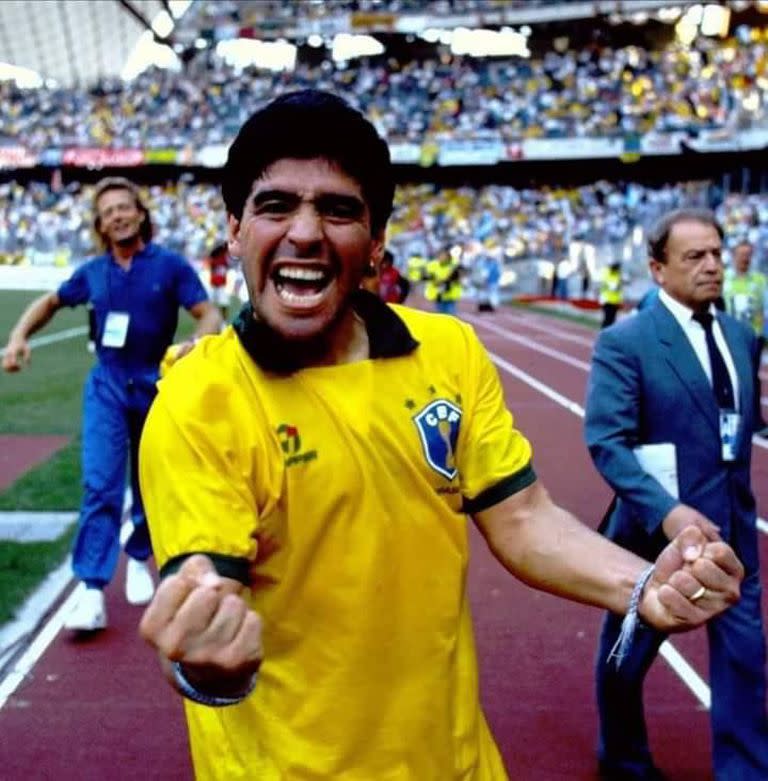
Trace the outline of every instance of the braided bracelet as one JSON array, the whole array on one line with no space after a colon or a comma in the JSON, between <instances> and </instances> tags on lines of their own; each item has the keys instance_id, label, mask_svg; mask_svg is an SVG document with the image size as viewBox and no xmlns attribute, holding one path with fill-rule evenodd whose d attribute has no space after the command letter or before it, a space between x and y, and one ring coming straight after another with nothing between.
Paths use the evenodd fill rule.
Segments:
<instances>
[{"instance_id":1,"label":"braided bracelet","mask_svg":"<svg viewBox=\"0 0 768 781\"><path fill-rule=\"evenodd\" d=\"M620 633L608 657L608 662L615 660L616 667L620 666L628 651L634 637L635 631L639 622L639 604L646 584L653 574L655 569L655 565L649 565L640 575L633 589L628 610L622 622Z\"/></svg>"},{"instance_id":2,"label":"braided bracelet","mask_svg":"<svg viewBox=\"0 0 768 781\"><path fill-rule=\"evenodd\" d=\"M229 696L212 695L201 691L194 686L187 678L180 662L172 662L172 667L174 679L181 694L186 698L193 702L211 707L224 707L237 704L245 700L254 689L258 678L258 673L254 674L245 690L237 695Z\"/></svg>"}]
</instances>

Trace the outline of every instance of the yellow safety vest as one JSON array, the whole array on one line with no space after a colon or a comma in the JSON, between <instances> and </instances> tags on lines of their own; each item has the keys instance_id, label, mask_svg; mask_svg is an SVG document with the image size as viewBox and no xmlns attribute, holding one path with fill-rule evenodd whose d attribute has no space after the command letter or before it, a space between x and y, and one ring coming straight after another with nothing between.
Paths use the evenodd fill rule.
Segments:
<instances>
[{"instance_id":1,"label":"yellow safety vest","mask_svg":"<svg viewBox=\"0 0 768 781\"><path fill-rule=\"evenodd\" d=\"M428 301L459 301L462 292L461 283L457 276L451 280L459 265L455 261L445 262L438 260L432 260L427 265L427 282L424 293Z\"/></svg>"},{"instance_id":2,"label":"yellow safety vest","mask_svg":"<svg viewBox=\"0 0 768 781\"><path fill-rule=\"evenodd\" d=\"M420 256L411 256L408 261L407 266L407 276L410 281L416 283L421 282L424 278L426 267L426 260Z\"/></svg>"},{"instance_id":3,"label":"yellow safety vest","mask_svg":"<svg viewBox=\"0 0 768 781\"><path fill-rule=\"evenodd\" d=\"M620 271L616 271L610 268L605 268L602 274L600 293L600 304L607 304L620 305L623 301L622 277Z\"/></svg>"}]
</instances>

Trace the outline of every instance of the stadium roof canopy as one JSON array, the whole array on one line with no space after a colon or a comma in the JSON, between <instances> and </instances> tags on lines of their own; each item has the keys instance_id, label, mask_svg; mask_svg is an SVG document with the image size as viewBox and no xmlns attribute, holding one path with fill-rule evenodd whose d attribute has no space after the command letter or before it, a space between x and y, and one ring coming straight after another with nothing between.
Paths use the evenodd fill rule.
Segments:
<instances>
[{"instance_id":1,"label":"stadium roof canopy","mask_svg":"<svg viewBox=\"0 0 768 781\"><path fill-rule=\"evenodd\" d=\"M29 69L37 73L45 80L53 80L60 86L88 86L103 77L120 76L142 35L164 10L173 18L173 12L179 13L179 4L165 0L0 0L0 62Z\"/></svg>"}]
</instances>

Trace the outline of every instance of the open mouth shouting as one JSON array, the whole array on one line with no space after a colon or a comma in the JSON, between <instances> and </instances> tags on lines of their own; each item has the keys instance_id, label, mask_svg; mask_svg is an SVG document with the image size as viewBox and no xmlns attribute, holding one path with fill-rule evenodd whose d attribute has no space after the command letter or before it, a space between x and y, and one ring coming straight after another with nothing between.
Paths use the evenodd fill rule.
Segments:
<instances>
[{"instance_id":1,"label":"open mouth shouting","mask_svg":"<svg viewBox=\"0 0 768 781\"><path fill-rule=\"evenodd\" d=\"M336 277L331 268L325 265L314 263L281 263L275 267L270 275L270 279L279 300L283 307L295 311L312 311L321 306L330 293Z\"/></svg>"}]
</instances>

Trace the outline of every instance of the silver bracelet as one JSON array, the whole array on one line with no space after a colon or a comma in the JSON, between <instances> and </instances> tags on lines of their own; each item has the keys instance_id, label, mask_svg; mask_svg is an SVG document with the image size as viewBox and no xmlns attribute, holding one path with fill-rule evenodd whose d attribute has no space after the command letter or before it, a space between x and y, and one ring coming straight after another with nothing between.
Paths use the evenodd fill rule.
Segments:
<instances>
[{"instance_id":1,"label":"silver bracelet","mask_svg":"<svg viewBox=\"0 0 768 781\"><path fill-rule=\"evenodd\" d=\"M254 673L246 689L242 693L232 696L226 696L212 695L201 691L191 684L184 672L182 662L172 662L172 668L175 682L182 695L191 701L211 707L224 707L241 703L251 694L255 687L258 677L258 673Z\"/></svg>"},{"instance_id":2,"label":"silver bracelet","mask_svg":"<svg viewBox=\"0 0 768 781\"><path fill-rule=\"evenodd\" d=\"M622 622L620 633L608 657L608 662L615 660L616 667L620 666L628 651L634 637L635 630L640 622L639 615L639 604L645 587L655 570L655 565L649 565L640 575L633 589L628 610Z\"/></svg>"}]
</instances>

